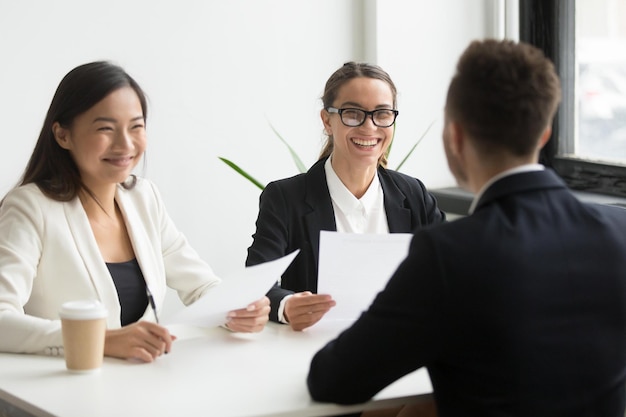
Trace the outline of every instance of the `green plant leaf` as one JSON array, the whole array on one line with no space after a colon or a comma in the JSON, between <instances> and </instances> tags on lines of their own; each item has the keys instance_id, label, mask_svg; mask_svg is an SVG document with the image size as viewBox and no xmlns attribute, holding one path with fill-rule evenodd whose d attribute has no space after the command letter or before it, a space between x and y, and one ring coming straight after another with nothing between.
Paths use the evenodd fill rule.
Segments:
<instances>
[{"instance_id":1,"label":"green plant leaf","mask_svg":"<svg viewBox=\"0 0 626 417\"><path fill-rule=\"evenodd\" d=\"M296 166L300 173L304 173L307 172L307 169L295 151L287 142L278 132L271 123L268 122L268 123L270 127L276 135L285 145L288 149Z\"/></svg>"},{"instance_id":2,"label":"green plant leaf","mask_svg":"<svg viewBox=\"0 0 626 417\"><path fill-rule=\"evenodd\" d=\"M412 147L405 157L402 160L398 166L397 165L396 171L399 171L403 164L405 163L412 153L423 139L429 131L434 124L436 120L435 118L430 124L427 128L422 134L417 141Z\"/></svg>"},{"instance_id":3,"label":"green plant leaf","mask_svg":"<svg viewBox=\"0 0 626 417\"><path fill-rule=\"evenodd\" d=\"M264 190L265 186L263 185L236 164L233 162L227 159L222 157L217 157L221 160L242 176L247 179L261 190Z\"/></svg>"}]
</instances>

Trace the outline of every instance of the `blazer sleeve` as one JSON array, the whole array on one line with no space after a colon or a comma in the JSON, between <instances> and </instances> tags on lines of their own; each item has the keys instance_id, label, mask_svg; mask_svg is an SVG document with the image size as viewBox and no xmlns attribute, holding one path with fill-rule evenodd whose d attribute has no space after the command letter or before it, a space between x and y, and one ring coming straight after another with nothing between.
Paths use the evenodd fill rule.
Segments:
<instances>
[{"instance_id":1,"label":"blazer sleeve","mask_svg":"<svg viewBox=\"0 0 626 417\"><path fill-rule=\"evenodd\" d=\"M282 190L278 183L274 182L266 186L259 199L259 212L256 224L256 231L253 237L253 243L248 249L248 253L245 266L250 266L274 260L287 255L289 230L287 202ZM278 322L278 310L281 299L294 292L281 288L278 282L281 277L277 277L277 283L268 291L267 295L270 300L270 320Z\"/></svg>"},{"instance_id":2,"label":"blazer sleeve","mask_svg":"<svg viewBox=\"0 0 626 417\"><path fill-rule=\"evenodd\" d=\"M349 328L315 354L311 363L307 381L309 390L314 400L344 404L352 404L367 401L392 382L428 363L439 352L441 344L439 333L442 332L444 304L443 300L444 288L437 256L432 243L419 232L412 241L408 257L403 261L384 289L376 298L368 310Z\"/></svg>"},{"instance_id":3,"label":"blazer sleeve","mask_svg":"<svg viewBox=\"0 0 626 417\"><path fill-rule=\"evenodd\" d=\"M44 214L50 212L41 199L37 199L35 194L24 188L11 191L5 198L0 209L0 351L7 352L40 353L62 346L62 340L60 320L49 320L25 314L24 307L29 300L38 268L39 261L42 251L42 237L45 232Z\"/></svg>"}]
</instances>

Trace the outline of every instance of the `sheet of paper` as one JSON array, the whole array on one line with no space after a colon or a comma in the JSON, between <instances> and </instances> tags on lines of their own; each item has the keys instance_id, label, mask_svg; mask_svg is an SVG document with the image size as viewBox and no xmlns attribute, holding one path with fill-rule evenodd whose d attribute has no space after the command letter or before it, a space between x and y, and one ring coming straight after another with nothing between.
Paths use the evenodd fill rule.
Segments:
<instances>
[{"instance_id":1,"label":"sheet of paper","mask_svg":"<svg viewBox=\"0 0 626 417\"><path fill-rule=\"evenodd\" d=\"M356 320L362 312L368 308L378 293L382 290L397 268L407 255L410 242L413 235L406 233L374 234L358 234L321 231L320 238L318 289L318 294L330 294L337 303L321 320Z\"/></svg>"},{"instance_id":2,"label":"sheet of paper","mask_svg":"<svg viewBox=\"0 0 626 417\"><path fill-rule=\"evenodd\" d=\"M188 324L206 327L218 326L225 323L228 312L246 307L250 303L261 298L279 279L298 253L299 249L289 254L276 260L244 268L223 276L220 284L212 288L202 297L192 304L175 313L162 319L162 324Z\"/></svg>"}]
</instances>

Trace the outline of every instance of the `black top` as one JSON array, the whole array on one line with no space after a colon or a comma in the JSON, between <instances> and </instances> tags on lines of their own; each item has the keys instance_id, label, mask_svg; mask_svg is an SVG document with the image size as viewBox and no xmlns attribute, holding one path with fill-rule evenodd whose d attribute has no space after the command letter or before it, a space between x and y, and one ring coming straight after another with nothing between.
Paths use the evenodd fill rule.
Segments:
<instances>
[{"instance_id":1,"label":"black top","mask_svg":"<svg viewBox=\"0 0 626 417\"><path fill-rule=\"evenodd\" d=\"M136 322L143 316L148 305L148 301L146 285L141 269L136 259L125 262L115 263L106 263L117 290L121 308L121 325L124 326Z\"/></svg>"}]
</instances>

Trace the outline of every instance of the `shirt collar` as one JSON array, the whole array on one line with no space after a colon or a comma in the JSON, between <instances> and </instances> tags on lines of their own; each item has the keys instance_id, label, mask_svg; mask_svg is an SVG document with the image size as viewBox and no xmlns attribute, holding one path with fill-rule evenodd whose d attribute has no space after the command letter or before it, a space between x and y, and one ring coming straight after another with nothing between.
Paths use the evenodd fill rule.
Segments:
<instances>
[{"instance_id":1,"label":"shirt collar","mask_svg":"<svg viewBox=\"0 0 626 417\"><path fill-rule=\"evenodd\" d=\"M475 196L469 209L468 214L472 214L474 211L480 199L486 190L497 181L505 177L521 173L539 171L546 169L543 165L539 164L526 164L524 165L518 166L504 171L496 175L491 178L484 184L480 190Z\"/></svg>"},{"instance_id":2,"label":"shirt collar","mask_svg":"<svg viewBox=\"0 0 626 417\"><path fill-rule=\"evenodd\" d=\"M331 163L331 156L326 161L324 166L330 195L332 200L339 208L343 213L349 213L357 210L364 209L366 214L372 212L378 202L379 195L378 191L382 188L377 174L375 174L371 183L361 199L357 199L347 188L343 183L334 170Z\"/></svg>"}]
</instances>

